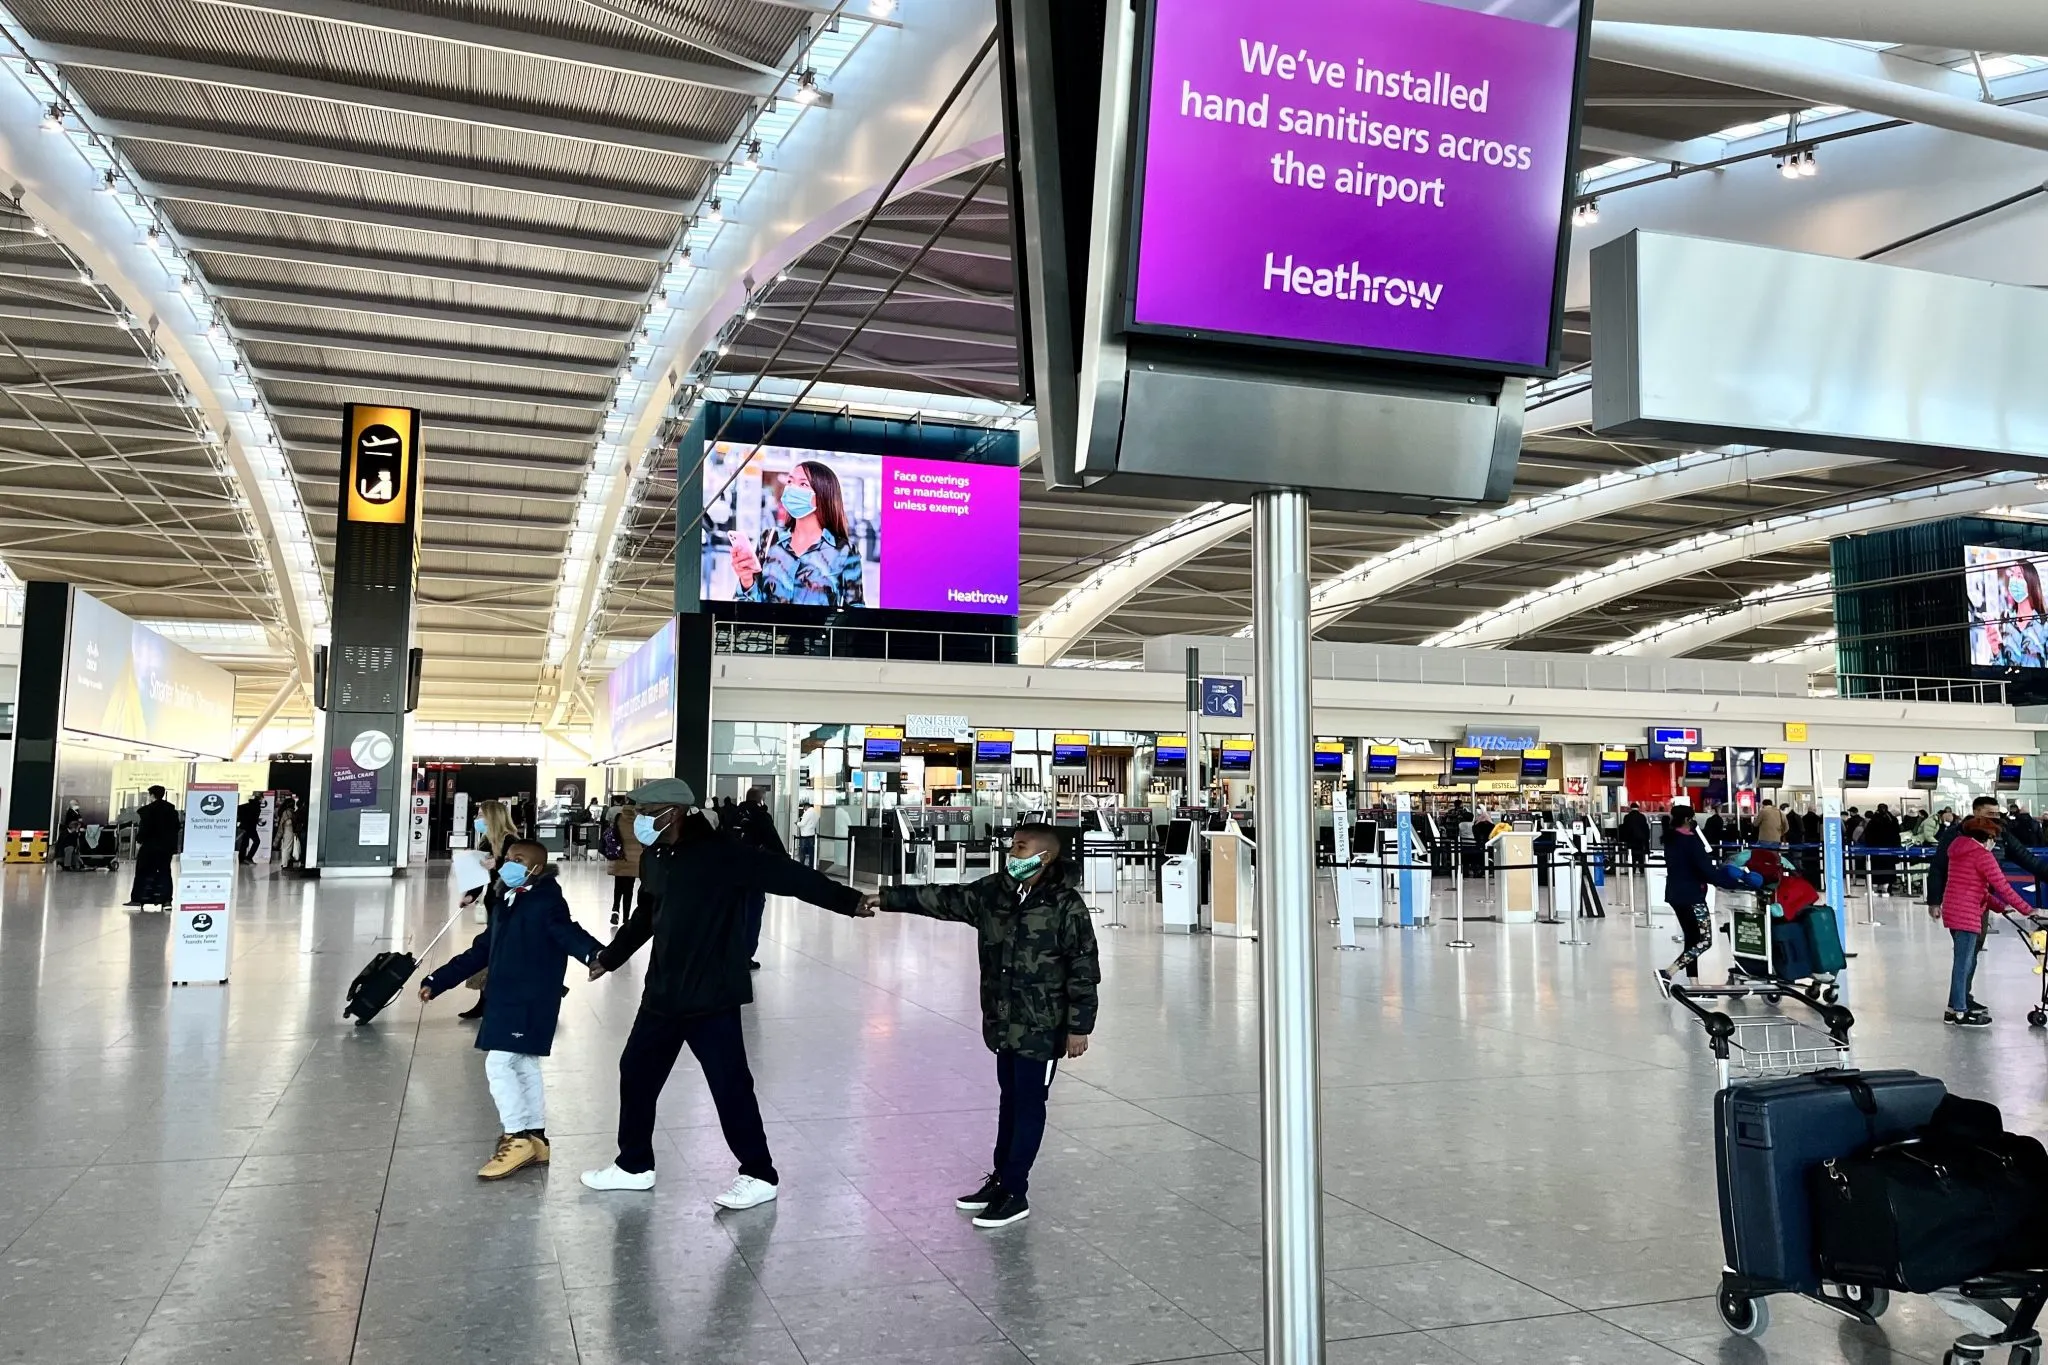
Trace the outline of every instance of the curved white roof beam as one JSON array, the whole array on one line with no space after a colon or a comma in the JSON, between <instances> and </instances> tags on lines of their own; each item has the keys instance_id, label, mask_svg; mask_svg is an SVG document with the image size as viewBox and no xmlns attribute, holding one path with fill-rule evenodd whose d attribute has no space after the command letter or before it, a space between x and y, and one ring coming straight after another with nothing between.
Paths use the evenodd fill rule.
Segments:
<instances>
[{"instance_id":1,"label":"curved white roof beam","mask_svg":"<svg viewBox=\"0 0 2048 1365\"><path fill-rule=\"evenodd\" d=\"M1831 628L1814 635L1796 645L1758 653L1752 656L1750 662L1758 664L1802 664L1812 668L1832 666L1836 658L1837 631Z\"/></svg>"},{"instance_id":2,"label":"curved white roof beam","mask_svg":"<svg viewBox=\"0 0 2048 1365\"><path fill-rule=\"evenodd\" d=\"M1834 105L2048 151L2048 120L2021 109L1988 104L1973 96L1927 88L1871 73L1885 66L1885 58L1844 45L1701 29L1599 21L1594 24L1592 55L1600 60L1810 100L1816 105ZM1948 87L1956 73L1920 63L1940 87Z\"/></svg>"},{"instance_id":3,"label":"curved white roof beam","mask_svg":"<svg viewBox=\"0 0 2048 1365\"><path fill-rule=\"evenodd\" d=\"M1426 647L1473 647L1506 645L1553 626L1581 612L1653 588L1683 574L1708 571L1754 557L1842 535L1880 530L1996 507L2024 489L2048 489L2034 474L2009 471L1978 478L1958 480L1906 492L1882 494L1831 507L1760 520L1725 532L1712 532L1632 555L1524 595L1425 640Z\"/></svg>"},{"instance_id":4,"label":"curved white roof beam","mask_svg":"<svg viewBox=\"0 0 2048 1365\"><path fill-rule=\"evenodd\" d=\"M114 295L143 325L211 430L222 435L221 456L239 486L275 588L286 646L304 679L311 679L311 646L329 625L324 585L298 489L254 388L230 368L238 356L231 340L208 333L213 314L196 271L173 273L174 247L143 245L141 230L127 212L128 195L98 193L110 168L125 185L126 162L117 162L79 125L77 108L34 68L15 59L0 76L0 173L11 178L21 207L91 268L95 284ZM43 120L53 102L67 109L62 130L45 130Z\"/></svg>"},{"instance_id":5,"label":"curved white roof beam","mask_svg":"<svg viewBox=\"0 0 2048 1365\"><path fill-rule=\"evenodd\" d=\"M1691 27L1741 30L1988 52L2048 53L2048 9L2029 0L1944 0L1939 4L1915 0L1768 0L1599 0L1598 13L1606 20Z\"/></svg>"},{"instance_id":6,"label":"curved white roof beam","mask_svg":"<svg viewBox=\"0 0 2048 1365\"><path fill-rule=\"evenodd\" d=\"M1796 581L1764 587L1744 595L1738 602L1692 613L1652 625L1627 639L1599 646L1593 651L1596 655L1611 656L1676 658L1735 635L1812 611L1817 606L1816 595L1826 590L1831 578L1825 571Z\"/></svg>"},{"instance_id":7,"label":"curved white roof beam","mask_svg":"<svg viewBox=\"0 0 2048 1365\"><path fill-rule=\"evenodd\" d=\"M1050 665L1060 661L1066 652L1144 588L1207 550L1245 531L1250 525L1250 508L1240 504L1209 503L1131 544L1121 554L1101 566L1025 626L1019 634L1019 662L1028 665Z\"/></svg>"},{"instance_id":8,"label":"curved white roof beam","mask_svg":"<svg viewBox=\"0 0 2048 1365\"><path fill-rule=\"evenodd\" d=\"M1478 513L1390 550L1314 587L1311 594L1311 617L1314 627L1327 627L1364 604L1475 557L1502 549L1544 532L1636 507L1715 490L1800 475L1864 462L1862 457L1794 450L1757 450L1747 447L1690 453L1632 469L1602 475L1558 491L1516 501L1496 511Z\"/></svg>"}]
</instances>

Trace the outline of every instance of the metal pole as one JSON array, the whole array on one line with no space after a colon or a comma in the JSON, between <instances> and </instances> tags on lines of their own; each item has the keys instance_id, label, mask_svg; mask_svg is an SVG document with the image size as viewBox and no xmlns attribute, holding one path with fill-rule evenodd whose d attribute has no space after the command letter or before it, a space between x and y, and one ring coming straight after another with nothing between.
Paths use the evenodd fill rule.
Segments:
<instances>
[{"instance_id":1,"label":"metal pole","mask_svg":"<svg viewBox=\"0 0 2048 1365\"><path fill-rule=\"evenodd\" d=\"M1309 655L1308 496L1300 489L1259 492L1254 497L1254 629L1257 665L1256 748L1260 770L1259 849L1256 868L1262 926L1260 995L1265 1358L1269 1365L1323 1365L1324 1352L1317 971L1313 898L1312 707Z\"/></svg>"},{"instance_id":2,"label":"metal pole","mask_svg":"<svg viewBox=\"0 0 2048 1365\"><path fill-rule=\"evenodd\" d=\"M1453 949L1470 949L1475 945L1466 938L1465 925L1464 884L1462 873L1462 847L1454 851L1452 871L1457 928L1456 937L1447 946Z\"/></svg>"},{"instance_id":3,"label":"metal pole","mask_svg":"<svg viewBox=\"0 0 2048 1365\"><path fill-rule=\"evenodd\" d=\"M1200 733L1201 699L1201 668L1199 647L1189 647L1186 652L1186 759L1187 805L1192 808L1205 808L1207 804L1202 785L1202 751ZM1199 857L1200 828L1196 832L1197 848L1195 856Z\"/></svg>"}]
</instances>

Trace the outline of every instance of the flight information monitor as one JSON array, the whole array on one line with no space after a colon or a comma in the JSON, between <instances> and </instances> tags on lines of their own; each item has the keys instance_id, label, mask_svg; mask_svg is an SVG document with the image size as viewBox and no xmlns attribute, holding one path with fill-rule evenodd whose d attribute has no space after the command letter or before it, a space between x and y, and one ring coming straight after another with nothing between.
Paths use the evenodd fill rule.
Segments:
<instances>
[{"instance_id":1,"label":"flight information monitor","mask_svg":"<svg viewBox=\"0 0 2048 1365\"><path fill-rule=\"evenodd\" d=\"M867 767L884 767L895 766L900 764L904 734L901 727L891 726L869 726L864 729L862 745L862 766Z\"/></svg>"},{"instance_id":2,"label":"flight information monitor","mask_svg":"<svg viewBox=\"0 0 2048 1365\"><path fill-rule=\"evenodd\" d=\"M1090 742L1090 735L1081 733L1058 733L1054 738L1051 765L1054 769L1085 770L1088 765Z\"/></svg>"},{"instance_id":3,"label":"flight information monitor","mask_svg":"<svg viewBox=\"0 0 2048 1365\"><path fill-rule=\"evenodd\" d=\"M1187 765L1188 742L1186 735L1162 735L1157 737L1154 756L1154 772L1184 772Z\"/></svg>"},{"instance_id":4,"label":"flight information monitor","mask_svg":"<svg viewBox=\"0 0 2048 1365\"><path fill-rule=\"evenodd\" d=\"M1014 732L1009 730L982 729L975 732L974 764L978 767L1010 767L1013 760Z\"/></svg>"},{"instance_id":5,"label":"flight information monitor","mask_svg":"<svg viewBox=\"0 0 2048 1365\"><path fill-rule=\"evenodd\" d=\"M1481 749L1461 747L1453 750L1451 760L1450 777L1453 782L1475 783L1480 776L1484 754Z\"/></svg>"},{"instance_id":6,"label":"flight information monitor","mask_svg":"<svg viewBox=\"0 0 2048 1365\"><path fill-rule=\"evenodd\" d=\"M1937 755L1922 754L1916 757L1910 786L1916 789L1932 790L1938 785L1941 771L1941 757Z\"/></svg>"},{"instance_id":7,"label":"flight information monitor","mask_svg":"<svg viewBox=\"0 0 2048 1365\"><path fill-rule=\"evenodd\" d=\"M1715 756L1713 750L1694 750L1688 752L1685 757L1684 785L1691 787L1705 787L1712 781Z\"/></svg>"},{"instance_id":8,"label":"flight information monitor","mask_svg":"<svg viewBox=\"0 0 2048 1365\"><path fill-rule=\"evenodd\" d=\"M1841 786L1859 788L1868 787L1874 758L1869 754L1850 754L1845 755Z\"/></svg>"},{"instance_id":9,"label":"flight information monitor","mask_svg":"<svg viewBox=\"0 0 2048 1365\"><path fill-rule=\"evenodd\" d=\"M1550 749L1524 749L1521 759L1521 776L1524 781L1537 782L1547 781L1550 777L1551 759Z\"/></svg>"},{"instance_id":10,"label":"flight information monitor","mask_svg":"<svg viewBox=\"0 0 2048 1365\"><path fill-rule=\"evenodd\" d=\"M1345 745L1340 742L1317 742L1314 747L1313 758L1313 772L1320 776L1340 776L1344 767Z\"/></svg>"},{"instance_id":11,"label":"flight information monitor","mask_svg":"<svg viewBox=\"0 0 2048 1365\"><path fill-rule=\"evenodd\" d=\"M1248 774L1252 769L1253 741L1246 739L1225 739L1221 744L1218 767L1221 772L1235 774Z\"/></svg>"},{"instance_id":12,"label":"flight information monitor","mask_svg":"<svg viewBox=\"0 0 2048 1365\"><path fill-rule=\"evenodd\" d=\"M1784 782L1788 761L1788 754L1766 751L1761 756L1759 766L1759 781L1762 786L1779 787Z\"/></svg>"},{"instance_id":13,"label":"flight information monitor","mask_svg":"<svg viewBox=\"0 0 2048 1365\"><path fill-rule=\"evenodd\" d=\"M1399 750L1396 746L1384 745L1369 746L1366 770L1369 777L1391 778L1398 772Z\"/></svg>"},{"instance_id":14,"label":"flight information monitor","mask_svg":"<svg viewBox=\"0 0 2048 1365\"><path fill-rule=\"evenodd\" d=\"M2023 768L2023 758L2019 756L2004 756L1999 759L1994 785L1996 790L2007 791L2015 791L2019 789Z\"/></svg>"},{"instance_id":15,"label":"flight information monitor","mask_svg":"<svg viewBox=\"0 0 2048 1365\"><path fill-rule=\"evenodd\" d=\"M1602 750L1599 760L1598 777L1602 785L1622 785L1625 780L1627 764L1630 756L1628 750Z\"/></svg>"}]
</instances>

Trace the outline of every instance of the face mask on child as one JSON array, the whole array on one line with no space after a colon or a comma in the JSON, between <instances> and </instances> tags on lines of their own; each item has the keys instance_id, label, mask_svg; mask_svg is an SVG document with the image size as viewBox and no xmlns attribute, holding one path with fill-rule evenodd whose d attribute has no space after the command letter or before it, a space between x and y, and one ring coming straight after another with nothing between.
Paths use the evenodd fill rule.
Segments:
<instances>
[{"instance_id":1,"label":"face mask on child","mask_svg":"<svg viewBox=\"0 0 2048 1365\"><path fill-rule=\"evenodd\" d=\"M1007 870L1012 879L1021 883L1033 876L1042 866L1044 859L1042 854L1033 854L1027 857L1010 857L1007 861Z\"/></svg>"},{"instance_id":2,"label":"face mask on child","mask_svg":"<svg viewBox=\"0 0 2048 1365\"><path fill-rule=\"evenodd\" d=\"M517 890L528 882L529 870L522 862L508 861L499 870L499 879L508 890Z\"/></svg>"}]
</instances>

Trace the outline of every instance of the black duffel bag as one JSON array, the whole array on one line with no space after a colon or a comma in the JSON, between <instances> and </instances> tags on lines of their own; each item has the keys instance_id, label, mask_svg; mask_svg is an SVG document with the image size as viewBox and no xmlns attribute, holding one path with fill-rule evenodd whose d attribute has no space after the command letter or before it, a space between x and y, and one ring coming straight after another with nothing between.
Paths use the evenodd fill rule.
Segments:
<instances>
[{"instance_id":1,"label":"black duffel bag","mask_svg":"<svg viewBox=\"0 0 2048 1365\"><path fill-rule=\"evenodd\" d=\"M2044 1214L2048 1214L2048 1152L2037 1139L2005 1132L1996 1106L1949 1095L1920 1135L1821 1163L1808 1176L1815 1248L1823 1280L1925 1293L1997 1271L2040 1269L2048 1262L2048 1235L2044 1235Z\"/></svg>"}]
</instances>

